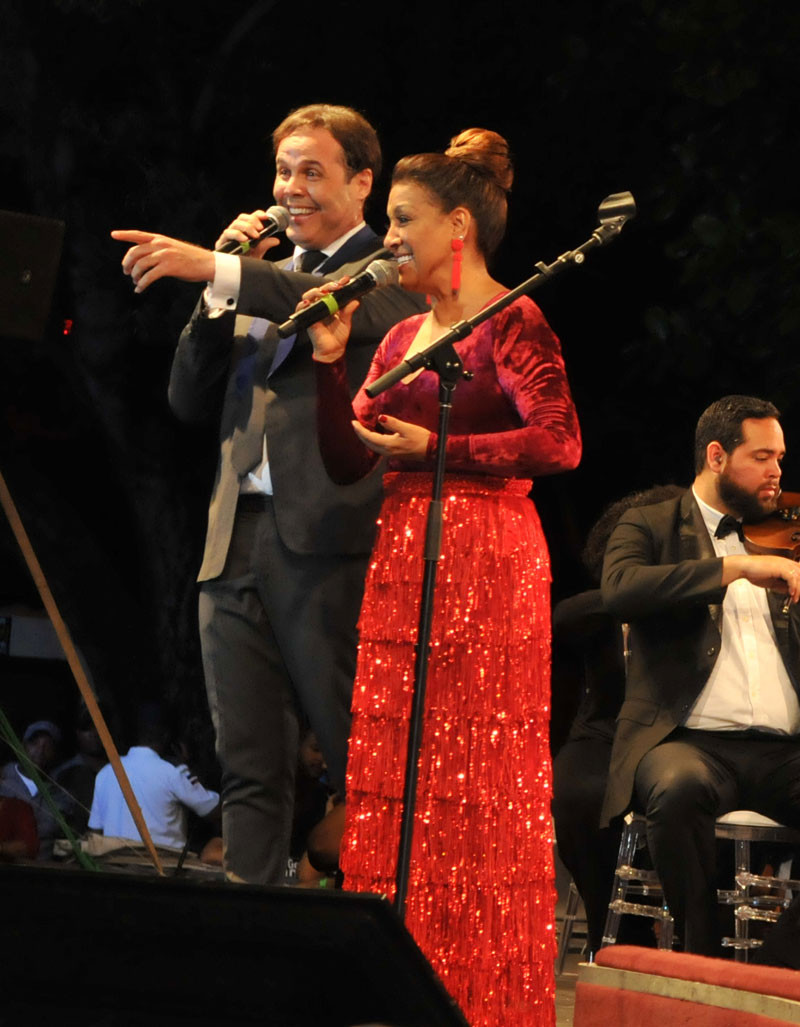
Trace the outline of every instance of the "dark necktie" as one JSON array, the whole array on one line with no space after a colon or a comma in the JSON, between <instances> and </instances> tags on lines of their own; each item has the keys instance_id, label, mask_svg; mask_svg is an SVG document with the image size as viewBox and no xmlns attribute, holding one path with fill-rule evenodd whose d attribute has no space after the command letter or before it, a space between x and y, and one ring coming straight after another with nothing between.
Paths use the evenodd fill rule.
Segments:
<instances>
[{"instance_id":1,"label":"dark necktie","mask_svg":"<svg viewBox=\"0 0 800 1027\"><path fill-rule=\"evenodd\" d=\"M744 542L743 528L741 522L732 516L727 514L721 518L715 533L715 538L724 539L728 534L735 533L739 536L740 541Z\"/></svg>"},{"instance_id":2,"label":"dark necktie","mask_svg":"<svg viewBox=\"0 0 800 1027\"><path fill-rule=\"evenodd\" d=\"M304 250L295 260L295 269L305 273L312 273L328 256L321 251L317 250Z\"/></svg>"}]
</instances>

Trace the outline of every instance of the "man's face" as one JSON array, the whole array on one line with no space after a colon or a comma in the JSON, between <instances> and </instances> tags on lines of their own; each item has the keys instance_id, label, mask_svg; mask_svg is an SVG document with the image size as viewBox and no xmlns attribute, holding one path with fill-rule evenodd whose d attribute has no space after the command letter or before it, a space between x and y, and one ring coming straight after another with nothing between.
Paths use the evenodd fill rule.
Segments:
<instances>
[{"instance_id":1,"label":"man's face","mask_svg":"<svg viewBox=\"0 0 800 1027\"><path fill-rule=\"evenodd\" d=\"M56 754L56 745L50 734L40 730L24 743L26 752L32 763L40 770L45 772L51 768L55 762Z\"/></svg>"},{"instance_id":2,"label":"man's face","mask_svg":"<svg viewBox=\"0 0 800 1027\"><path fill-rule=\"evenodd\" d=\"M309 778L316 780L320 778L326 769L325 760L314 733L310 731L300 746L299 755L300 763L304 771Z\"/></svg>"},{"instance_id":3,"label":"man's face","mask_svg":"<svg viewBox=\"0 0 800 1027\"><path fill-rule=\"evenodd\" d=\"M742 421L743 441L730 454L722 453L721 462L722 466L717 479L717 485L720 497L725 505L734 515L750 521L763 519L776 509L780 492L781 462L785 453L784 436L780 425L775 418L749 418Z\"/></svg>"},{"instance_id":4,"label":"man's face","mask_svg":"<svg viewBox=\"0 0 800 1027\"><path fill-rule=\"evenodd\" d=\"M273 192L276 202L289 210L292 219L286 234L293 242L307 249L323 249L363 220L363 206L372 186L372 172L368 169L350 175L341 146L326 128L305 128L281 140L276 151L276 173Z\"/></svg>"}]
</instances>

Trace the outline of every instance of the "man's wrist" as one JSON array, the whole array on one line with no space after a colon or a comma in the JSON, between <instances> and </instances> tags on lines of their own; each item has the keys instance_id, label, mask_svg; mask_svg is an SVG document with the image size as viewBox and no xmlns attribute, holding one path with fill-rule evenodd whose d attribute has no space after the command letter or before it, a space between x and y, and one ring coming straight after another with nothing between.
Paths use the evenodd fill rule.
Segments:
<instances>
[{"instance_id":1,"label":"man's wrist","mask_svg":"<svg viewBox=\"0 0 800 1027\"><path fill-rule=\"evenodd\" d=\"M239 258L231 254L225 254L214 250L214 271L213 276L203 294L203 298L208 310L208 316L215 317L226 311L235 311L238 302L241 280L241 267Z\"/></svg>"},{"instance_id":2,"label":"man's wrist","mask_svg":"<svg viewBox=\"0 0 800 1027\"><path fill-rule=\"evenodd\" d=\"M722 557L722 576L721 585L726 586L739 579L744 576L746 567L746 561L750 558L745 555L731 555Z\"/></svg>"}]
</instances>

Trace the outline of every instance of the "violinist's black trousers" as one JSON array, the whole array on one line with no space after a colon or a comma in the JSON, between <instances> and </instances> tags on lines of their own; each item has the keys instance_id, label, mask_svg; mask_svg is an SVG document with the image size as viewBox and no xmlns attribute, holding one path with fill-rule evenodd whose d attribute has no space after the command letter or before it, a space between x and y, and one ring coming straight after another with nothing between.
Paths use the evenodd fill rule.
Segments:
<instances>
[{"instance_id":1,"label":"violinist's black trousers","mask_svg":"<svg viewBox=\"0 0 800 1027\"><path fill-rule=\"evenodd\" d=\"M714 825L717 817L736 809L751 809L800 830L800 736L781 736L759 731L710 732L678 728L643 757L636 771L635 784L638 806L647 814L650 853L685 951L721 956L716 893L717 879Z\"/></svg>"}]
</instances>

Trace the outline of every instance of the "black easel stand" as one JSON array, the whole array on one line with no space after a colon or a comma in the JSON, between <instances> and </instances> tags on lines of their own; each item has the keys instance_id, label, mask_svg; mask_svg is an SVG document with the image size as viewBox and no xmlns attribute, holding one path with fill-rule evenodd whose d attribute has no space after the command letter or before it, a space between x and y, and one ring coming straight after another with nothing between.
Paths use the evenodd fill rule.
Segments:
<instances>
[{"instance_id":1,"label":"black easel stand","mask_svg":"<svg viewBox=\"0 0 800 1027\"><path fill-rule=\"evenodd\" d=\"M552 264L536 263L536 274L472 317L457 323L425 349L383 375L365 389L368 396L374 398L421 367L436 371L440 378L439 400L440 406L438 442L431 502L429 509L423 558L425 562L415 658L415 673L410 717L402 821L397 865L395 906L400 917L404 919L408 886L420 749L437 565L441 550L442 528L442 498L448 425L454 389L460 377L470 377L454 348L454 343L467 337L473 329L505 308L520 296L532 292L546 281L570 267L582 265L588 252L608 243L618 235L624 225L636 212L634 198L628 191L607 196L598 209L599 224L589 239L580 246L559 256Z\"/></svg>"}]
</instances>

